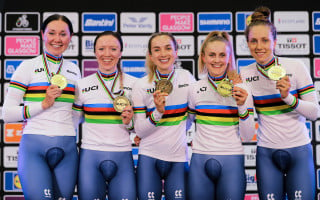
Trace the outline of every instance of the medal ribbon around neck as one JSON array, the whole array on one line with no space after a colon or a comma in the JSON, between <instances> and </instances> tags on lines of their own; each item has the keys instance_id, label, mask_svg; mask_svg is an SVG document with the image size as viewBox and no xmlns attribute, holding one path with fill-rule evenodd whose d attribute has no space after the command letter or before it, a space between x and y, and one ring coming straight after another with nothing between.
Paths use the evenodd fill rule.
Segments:
<instances>
[{"instance_id":1,"label":"medal ribbon around neck","mask_svg":"<svg viewBox=\"0 0 320 200\"><path fill-rule=\"evenodd\" d=\"M50 72L50 71L47 59L46 53L45 50L43 54L42 54L44 66L46 73L47 78L49 83L51 83L51 79L54 74L59 74L61 71L63 63L63 57L61 60L60 64L56 73Z\"/></svg>"},{"instance_id":2,"label":"medal ribbon around neck","mask_svg":"<svg viewBox=\"0 0 320 200\"><path fill-rule=\"evenodd\" d=\"M119 90L121 91L115 93L113 92L116 82L119 79L119 75L118 71L117 71L114 79L112 85L111 90L109 90L109 89L105 83L100 71L99 71L96 73L99 81L111 100L113 100L116 98L112 95L115 94L119 94L117 95L122 96L124 95L124 91L123 90Z\"/></svg>"},{"instance_id":3,"label":"medal ribbon around neck","mask_svg":"<svg viewBox=\"0 0 320 200\"><path fill-rule=\"evenodd\" d=\"M157 70L155 72L155 80L156 78L155 83L160 80L164 78L161 78L160 72ZM169 74L167 78L168 81L172 82L173 77L175 72L174 68Z\"/></svg>"},{"instance_id":4,"label":"medal ribbon around neck","mask_svg":"<svg viewBox=\"0 0 320 200\"><path fill-rule=\"evenodd\" d=\"M268 66L267 65L267 70L266 69L263 69L257 62L256 66L259 73L263 76L269 79L270 79L268 75L268 71L267 71L269 69L273 66L277 66L278 64L278 57L274 57L274 59L269 63L273 63L274 64L272 64ZM274 61L274 63L272 62Z\"/></svg>"},{"instance_id":5,"label":"medal ribbon around neck","mask_svg":"<svg viewBox=\"0 0 320 200\"><path fill-rule=\"evenodd\" d=\"M211 77L209 73L208 74L208 80L211 86L213 87L216 92L218 87L217 83L215 83L215 82ZM227 78L226 71L221 77L216 77L218 78L218 82L219 81L225 80L223 79L230 80Z\"/></svg>"}]
</instances>

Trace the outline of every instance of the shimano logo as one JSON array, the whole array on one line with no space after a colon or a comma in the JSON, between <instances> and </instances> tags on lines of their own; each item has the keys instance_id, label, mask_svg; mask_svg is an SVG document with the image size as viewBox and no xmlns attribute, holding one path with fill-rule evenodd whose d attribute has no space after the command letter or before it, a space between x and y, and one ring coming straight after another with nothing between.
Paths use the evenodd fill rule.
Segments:
<instances>
[{"instance_id":1,"label":"shimano logo","mask_svg":"<svg viewBox=\"0 0 320 200\"><path fill-rule=\"evenodd\" d=\"M200 25L229 25L231 24L230 20L200 20Z\"/></svg>"},{"instance_id":2,"label":"shimano logo","mask_svg":"<svg viewBox=\"0 0 320 200\"><path fill-rule=\"evenodd\" d=\"M87 19L85 23L85 26L113 26L114 24L114 19L110 20L103 19L99 20Z\"/></svg>"}]
</instances>

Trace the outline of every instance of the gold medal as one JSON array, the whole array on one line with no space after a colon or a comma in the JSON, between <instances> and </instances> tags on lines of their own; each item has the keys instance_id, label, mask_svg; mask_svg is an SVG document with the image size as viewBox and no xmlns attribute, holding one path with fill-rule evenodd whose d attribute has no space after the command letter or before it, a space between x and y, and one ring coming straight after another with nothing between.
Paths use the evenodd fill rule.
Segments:
<instances>
[{"instance_id":1,"label":"gold medal","mask_svg":"<svg viewBox=\"0 0 320 200\"><path fill-rule=\"evenodd\" d=\"M68 83L67 84L67 80L63 75L59 74L56 74L52 76L51 79L51 84L56 85L62 90L66 87Z\"/></svg>"},{"instance_id":2,"label":"gold medal","mask_svg":"<svg viewBox=\"0 0 320 200\"><path fill-rule=\"evenodd\" d=\"M131 105L131 104L128 98L124 96L120 96L116 97L113 101L113 105L114 109L118 112L122 112L126 106Z\"/></svg>"},{"instance_id":3,"label":"gold medal","mask_svg":"<svg viewBox=\"0 0 320 200\"><path fill-rule=\"evenodd\" d=\"M232 95L233 85L230 81L223 79L225 80L223 80L219 83L217 87L217 91L220 95L224 97L228 97Z\"/></svg>"},{"instance_id":4,"label":"gold medal","mask_svg":"<svg viewBox=\"0 0 320 200\"><path fill-rule=\"evenodd\" d=\"M156 84L156 90L161 90L159 91L163 92L170 94L171 93L173 89L173 85L172 85L171 81L163 79L161 80L159 80Z\"/></svg>"},{"instance_id":5,"label":"gold medal","mask_svg":"<svg viewBox=\"0 0 320 200\"><path fill-rule=\"evenodd\" d=\"M284 68L279 65L276 65L272 67L268 70L268 77L272 80L277 81L279 80L286 75L286 72Z\"/></svg>"}]
</instances>

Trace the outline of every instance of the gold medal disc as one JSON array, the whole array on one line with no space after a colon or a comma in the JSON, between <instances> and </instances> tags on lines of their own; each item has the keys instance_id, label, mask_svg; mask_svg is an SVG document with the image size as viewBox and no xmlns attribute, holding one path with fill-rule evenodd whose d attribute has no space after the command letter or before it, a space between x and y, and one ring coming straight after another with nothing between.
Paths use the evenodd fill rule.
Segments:
<instances>
[{"instance_id":1,"label":"gold medal disc","mask_svg":"<svg viewBox=\"0 0 320 200\"><path fill-rule=\"evenodd\" d=\"M272 80L277 81L279 80L286 75L286 72L284 68L279 65L276 65L272 67L268 70L268 77Z\"/></svg>"},{"instance_id":2,"label":"gold medal disc","mask_svg":"<svg viewBox=\"0 0 320 200\"><path fill-rule=\"evenodd\" d=\"M220 95L224 97L228 97L232 95L233 85L230 81L226 80L224 80L220 82L217 87L217 91Z\"/></svg>"},{"instance_id":3,"label":"gold medal disc","mask_svg":"<svg viewBox=\"0 0 320 200\"><path fill-rule=\"evenodd\" d=\"M52 76L51 79L51 84L56 85L62 90L66 87L68 83L67 84L67 80L63 75L59 74L56 74Z\"/></svg>"},{"instance_id":4,"label":"gold medal disc","mask_svg":"<svg viewBox=\"0 0 320 200\"><path fill-rule=\"evenodd\" d=\"M161 80L159 80L156 84L156 90L161 90L159 91L163 92L170 94L171 93L173 89L173 85L172 85L171 81L163 79Z\"/></svg>"},{"instance_id":5,"label":"gold medal disc","mask_svg":"<svg viewBox=\"0 0 320 200\"><path fill-rule=\"evenodd\" d=\"M120 96L116 97L113 101L113 105L114 109L118 112L122 112L126 106L131 105L131 104L128 98L124 96Z\"/></svg>"}]
</instances>

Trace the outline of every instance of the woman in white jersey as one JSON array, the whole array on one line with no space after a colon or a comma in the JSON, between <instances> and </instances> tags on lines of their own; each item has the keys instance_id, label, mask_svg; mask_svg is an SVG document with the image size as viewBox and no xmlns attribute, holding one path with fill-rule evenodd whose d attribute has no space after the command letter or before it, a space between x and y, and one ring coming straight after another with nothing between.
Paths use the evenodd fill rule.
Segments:
<instances>
[{"instance_id":1,"label":"woman in white jersey","mask_svg":"<svg viewBox=\"0 0 320 200\"><path fill-rule=\"evenodd\" d=\"M11 122L24 121L23 135L19 145L18 172L25 199L28 200L58 199L72 199L76 181L78 165L78 155L76 143L76 134L74 125L72 119L72 106L74 99L75 85L75 81L81 77L79 69L75 64L63 58L62 53L67 49L70 42L73 31L71 22L64 16L56 14L48 17L43 23L41 27L41 33L44 44L44 50L43 54L31 59L22 62L13 75L3 107L3 117L5 122Z\"/></svg>"},{"instance_id":2,"label":"woman in white jersey","mask_svg":"<svg viewBox=\"0 0 320 200\"><path fill-rule=\"evenodd\" d=\"M186 128L187 108L187 93L189 84L194 83L194 78L189 71L182 69L175 69L174 64L177 57L177 43L174 37L169 33L154 33L149 39L146 59L148 70L148 75L138 80L134 85L132 98L134 106L135 117L134 124L136 133L141 139L139 146L139 154L137 172L137 178L138 198L160 200L162 193L162 189L164 189L165 199L170 200L178 198L182 200L186 198L185 186L187 169L188 169L187 156ZM164 188L162 188L162 181L164 181Z\"/></svg>"},{"instance_id":3,"label":"woman in white jersey","mask_svg":"<svg viewBox=\"0 0 320 200\"><path fill-rule=\"evenodd\" d=\"M241 68L241 76L249 85L253 96L254 104L258 119L259 126L257 136L258 136L256 161L258 190L260 200L279 199L284 199L287 194L288 200L305 199L315 199L315 177L314 164L309 132L305 124L306 118L310 120L316 120L318 116L319 107L313 83L309 73L303 63L298 59L279 57L275 55L276 39L276 28L270 20L270 10L266 7L258 7L251 16L251 22L247 27L245 31L248 46L251 53L256 62L248 66Z\"/></svg>"},{"instance_id":4,"label":"woman in white jersey","mask_svg":"<svg viewBox=\"0 0 320 200\"><path fill-rule=\"evenodd\" d=\"M105 199L107 194L109 200L125 199L128 200L136 200L136 185L132 152L132 144L129 131L132 127L132 123L133 111L130 105L132 86L136 78L122 72L120 61L123 49L123 42L121 36L117 32L105 31L97 35L94 42L94 51L99 66L97 72L78 81L76 87L76 97L74 105L75 115L77 116L84 115L80 156L78 189L79 199L82 200Z\"/></svg>"},{"instance_id":5,"label":"woman in white jersey","mask_svg":"<svg viewBox=\"0 0 320 200\"><path fill-rule=\"evenodd\" d=\"M244 166L244 155L242 144L241 137L246 141L250 141L255 133L253 112L252 105L252 96L248 94L245 87L236 71L232 45L228 33L215 31L209 33L201 46L198 66L199 72L206 72L207 78L202 79L190 86L189 95L189 103L190 117L196 120L196 132L193 139L192 154L188 183L188 189L191 200L220 200L224 199L243 200L246 188L246 180Z\"/></svg>"}]
</instances>

